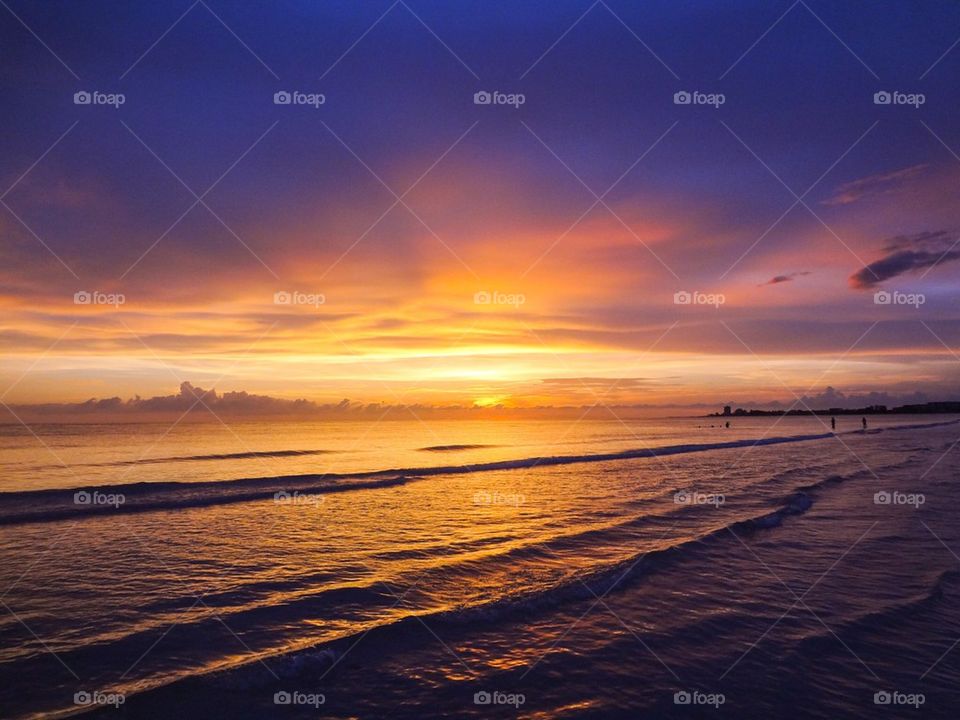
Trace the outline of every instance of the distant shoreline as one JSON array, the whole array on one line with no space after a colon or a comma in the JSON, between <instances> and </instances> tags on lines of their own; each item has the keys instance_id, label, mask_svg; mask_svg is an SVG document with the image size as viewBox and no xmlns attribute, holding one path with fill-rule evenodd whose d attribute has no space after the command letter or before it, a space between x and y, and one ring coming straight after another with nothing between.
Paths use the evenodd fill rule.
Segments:
<instances>
[{"instance_id":1,"label":"distant shoreline","mask_svg":"<svg viewBox=\"0 0 960 720\"><path fill-rule=\"evenodd\" d=\"M906 405L889 409L883 405L876 405L853 409L839 408L819 409L759 410L755 409L747 410L740 408L734 410L729 407L723 411L709 414L703 417L741 417L774 416L869 415L906 415L929 414L951 414L960 413L960 401L941 401L921 404Z\"/></svg>"}]
</instances>

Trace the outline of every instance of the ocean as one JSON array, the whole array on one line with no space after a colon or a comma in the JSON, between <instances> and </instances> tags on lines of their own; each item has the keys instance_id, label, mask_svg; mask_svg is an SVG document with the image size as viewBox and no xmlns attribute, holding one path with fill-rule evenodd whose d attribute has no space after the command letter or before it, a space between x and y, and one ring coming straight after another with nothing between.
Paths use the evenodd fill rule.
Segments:
<instances>
[{"instance_id":1,"label":"ocean","mask_svg":"<svg viewBox=\"0 0 960 720\"><path fill-rule=\"evenodd\" d=\"M860 432L860 417L840 416L836 435L822 418L732 418L686 418L598 421L294 423L40 425L0 427L0 717L24 718L74 715L143 718L317 718L954 717L960 702L960 524L957 520L960 421L953 416L871 416L869 431Z\"/></svg>"}]
</instances>

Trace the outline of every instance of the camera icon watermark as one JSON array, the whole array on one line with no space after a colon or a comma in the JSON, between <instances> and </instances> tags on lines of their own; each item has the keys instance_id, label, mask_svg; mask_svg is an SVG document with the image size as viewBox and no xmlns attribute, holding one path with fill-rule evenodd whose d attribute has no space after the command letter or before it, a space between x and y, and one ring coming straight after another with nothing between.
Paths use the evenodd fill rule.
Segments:
<instances>
[{"instance_id":1,"label":"camera icon watermark","mask_svg":"<svg viewBox=\"0 0 960 720\"><path fill-rule=\"evenodd\" d=\"M925 104L926 98L925 94L921 93L906 93L898 91L879 91L874 93L873 98L874 105L908 105L918 109L921 105Z\"/></svg>"},{"instance_id":2,"label":"camera icon watermark","mask_svg":"<svg viewBox=\"0 0 960 720\"><path fill-rule=\"evenodd\" d=\"M272 102L276 105L301 105L310 106L317 109L326 103L326 98L324 94L320 93L306 93L295 90L293 91L279 91L274 93Z\"/></svg>"},{"instance_id":3,"label":"camera icon watermark","mask_svg":"<svg viewBox=\"0 0 960 720\"><path fill-rule=\"evenodd\" d=\"M686 705L709 706L716 708L725 703L725 695L722 693L706 693L696 690L683 690L676 692L673 696L674 705Z\"/></svg>"},{"instance_id":4,"label":"camera icon watermark","mask_svg":"<svg viewBox=\"0 0 960 720\"><path fill-rule=\"evenodd\" d=\"M507 705L518 708L525 703L526 699L524 694L520 693L507 693L499 691L490 691L482 690L473 694L473 703L476 705Z\"/></svg>"},{"instance_id":5,"label":"camera icon watermark","mask_svg":"<svg viewBox=\"0 0 960 720\"><path fill-rule=\"evenodd\" d=\"M674 93L673 98L674 105L704 105L711 106L717 109L726 102L726 96L722 93L705 93L697 91L687 91L683 90Z\"/></svg>"},{"instance_id":6,"label":"camera icon watermark","mask_svg":"<svg viewBox=\"0 0 960 720\"><path fill-rule=\"evenodd\" d=\"M310 306L317 308L326 303L325 295L320 293L306 293L298 291L276 291L273 296L273 301L275 305L295 306Z\"/></svg>"},{"instance_id":7,"label":"camera icon watermark","mask_svg":"<svg viewBox=\"0 0 960 720\"><path fill-rule=\"evenodd\" d=\"M126 99L124 93L105 93L98 91L78 91L73 94L73 103L76 105L102 105L111 106L117 109L125 103Z\"/></svg>"},{"instance_id":8,"label":"camera icon watermark","mask_svg":"<svg viewBox=\"0 0 960 720\"><path fill-rule=\"evenodd\" d=\"M320 693L310 693L299 691L279 691L273 694L273 701L275 705L286 705L309 706L317 708L326 702L326 698L324 694Z\"/></svg>"},{"instance_id":9,"label":"camera icon watermark","mask_svg":"<svg viewBox=\"0 0 960 720\"><path fill-rule=\"evenodd\" d=\"M106 305L118 308L126 302L125 294L119 293L106 293L98 291L76 291L73 296L73 302L77 305Z\"/></svg>"},{"instance_id":10,"label":"camera icon watermark","mask_svg":"<svg viewBox=\"0 0 960 720\"><path fill-rule=\"evenodd\" d=\"M482 290L475 292L473 298L474 304L479 305L512 306L518 308L526 302L526 298L524 294L518 293L505 293L497 290L491 291Z\"/></svg>"},{"instance_id":11,"label":"camera icon watermark","mask_svg":"<svg viewBox=\"0 0 960 720\"><path fill-rule=\"evenodd\" d=\"M873 501L875 505L911 506L915 509L917 509L926 502L925 494L919 493L906 493L895 491L879 491L873 495Z\"/></svg>"},{"instance_id":12,"label":"camera icon watermark","mask_svg":"<svg viewBox=\"0 0 960 720\"><path fill-rule=\"evenodd\" d=\"M725 295L720 293L704 293L697 291L691 292L683 290L674 293L673 298L674 305L711 305L718 308L726 302Z\"/></svg>"},{"instance_id":13,"label":"camera icon watermark","mask_svg":"<svg viewBox=\"0 0 960 720\"><path fill-rule=\"evenodd\" d=\"M874 293L873 300L874 304L879 305L892 305L896 306L903 305L912 306L917 309L926 302L925 294L919 293L906 293L895 290L892 291L880 290Z\"/></svg>"},{"instance_id":14,"label":"camera icon watermark","mask_svg":"<svg viewBox=\"0 0 960 720\"><path fill-rule=\"evenodd\" d=\"M479 91L473 94L473 101L475 105L502 105L511 106L517 109L526 102L526 96L522 93L505 93L498 91Z\"/></svg>"}]
</instances>

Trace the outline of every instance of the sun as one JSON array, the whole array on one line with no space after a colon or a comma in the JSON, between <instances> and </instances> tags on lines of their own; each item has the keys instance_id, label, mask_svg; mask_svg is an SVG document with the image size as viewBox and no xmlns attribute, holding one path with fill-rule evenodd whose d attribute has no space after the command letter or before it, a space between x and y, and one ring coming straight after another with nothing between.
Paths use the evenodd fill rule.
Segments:
<instances>
[{"instance_id":1,"label":"sun","mask_svg":"<svg viewBox=\"0 0 960 720\"><path fill-rule=\"evenodd\" d=\"M474 399L474 405L478 407L492 407L502 403L502 402L510 397L509 395L497 395L495 396L487 396L479 397Z\"/></svg>"}]
</instances>

